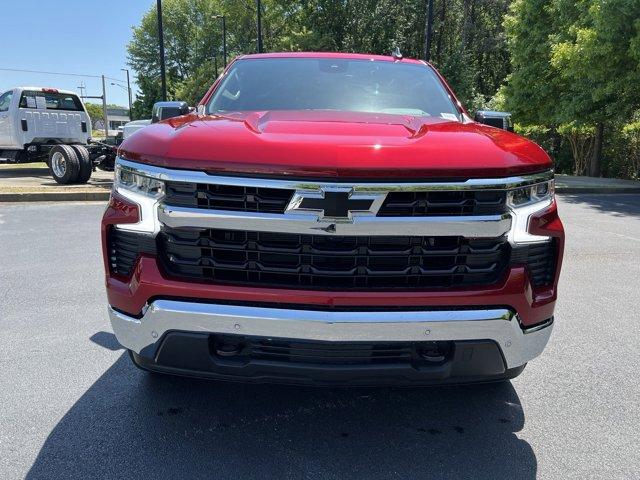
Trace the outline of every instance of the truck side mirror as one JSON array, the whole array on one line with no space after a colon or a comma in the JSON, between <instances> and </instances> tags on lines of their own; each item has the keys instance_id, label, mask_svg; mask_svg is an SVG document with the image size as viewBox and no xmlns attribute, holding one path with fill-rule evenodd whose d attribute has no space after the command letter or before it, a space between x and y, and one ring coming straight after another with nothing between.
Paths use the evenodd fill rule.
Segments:
<instances>
[{"instance_id":1,"label":"truck side mirror","mask_svg":"<svg viewBox=\"0 0 640 480\"><path fill-rule=\"evenodd\" d=\"M479 123L499 128L512 132L515 130L511 119L511 113L507 112L492 111L486 110L478 110L475 115L474 120Z\"/></svg>"},{"instance_id":2,"label":"truck side mirror","mask_svg":"<svg viewBox=\"0 0 640 480\"><path fill-rule=\"evenodd\" d=\"M152 119L151 123L156 123L160 121L190 113L190 109L187 103L183 101L165 101L161 102L156 102L153 107L152 112Z\"/></svg>"}]
</instances>

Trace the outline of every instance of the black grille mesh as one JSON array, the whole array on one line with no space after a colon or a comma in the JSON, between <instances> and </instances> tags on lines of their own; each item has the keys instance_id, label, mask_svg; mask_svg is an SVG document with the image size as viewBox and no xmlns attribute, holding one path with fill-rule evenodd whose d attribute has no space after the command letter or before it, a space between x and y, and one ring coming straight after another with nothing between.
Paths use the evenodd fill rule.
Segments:
<instances>
[{"instance_id":1,"label":"black grille mesh","mask_svg":"<svg viewBox=\"0 0 640 480\"><path fill-rule=\"evenodd\" d=\"M556 256L557 246L555 240L547 242L524 245L519 245L513 249L511 262L515 264L519 263L527 265L532 284L536 287L549 285L553 282L555 274Z\"/></svg>"},{"instance_id":2,"label":"black grille mesh","mask_svg":"<svg viewBox=\"0 0 640 480\"><path fill-rule=\"evenodd\" d=\"M246 284L314 288L388 288L441 287L488 284L494 282L507 264L523 264L527 266L532 284L537 287L549 285L554 281L557 252L556 241L526 245L510 248L504 237L486 240L472 240L459 237L342 237L298 235L219 230L175 229L164 228L157 240L150 235L120 230L111 227L108 233L109 267L112 274L130 276L140 253L157 254L158 250L165 269L173 275L198 280Z\"/></svg>"},{"instance_id":3,"label":"black grille mesh","mask_svg":"<svg viewBox=\"0 0 640 480\"><path fill-rule=\"evenodd\" d=\"M287 190L258 187L232 186L175 182L167 182L165 186L166 192L164 201L167 205L208 209L269 213L284 213L287 206L294 192L293 190Z\"/></svg>"},{"instance_id":4,"label":"black grille mesh","mask_svg":"<svg viewBox=\"0 0 640 480\"><path fill-rule=\"evenodd\" d=\"M225 283L302 288L345 289L388 289L445 288L454 286L491 284L496 281L508 262L509 246L505 237L493 239L466 239L462 237L372 236L332 236L288 234L207 229L173 229L164 227L159 236L160 257L167 272L176 276Z\"/></svg>"},{"instance_id":5,"label":"black grille mesh","mask_svg":"<svg viewBox=\"0 0 640 480\"><path fill-rule=\"evenodd\" d=\"M153 236L140 233L121 230L114 227L110 227L107 235L109 267L111 273L127 277L131 275L137 259L141 252L152 254L156 253L156 246L155 237Z\"/></svg>"},{"instance_id":6,"label":"black grille mesh","mask_svg":"<svg viewBox=\"0 0 640 480\"><path fill-rule=\"evenodd\" d=\"M388 194L377 216L428 216L449 215L453 216L462 215L481 215L500 214L506 212L506 193L501 191L424 191L422 192L392 192Z\"/></svg>"},{"instance_id":7,"label":"black grille mesh","mask_svg":"<svg viewBox=\"0 0 640 480\"><path fill-rule=\"evenodd\" d=\"M241 348L236 357L223 357L236 360L257 360L318 365L374 365L407 363L424 364L424 352L435 351L445 360L453 354L453 342L397 342L375 343L361 342L357 343L335 342L318 342L271 338L267 339L263 337L259 338L213 335L209 339L212 352L224 350L225 345L235 345Z\"/></svg>"}]
</instances>

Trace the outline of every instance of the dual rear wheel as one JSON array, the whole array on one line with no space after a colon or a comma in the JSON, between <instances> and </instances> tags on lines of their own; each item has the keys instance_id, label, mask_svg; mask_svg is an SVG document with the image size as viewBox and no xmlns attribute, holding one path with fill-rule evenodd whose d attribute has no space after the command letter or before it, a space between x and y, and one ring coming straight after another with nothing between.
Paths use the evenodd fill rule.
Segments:
<instances>
[{"instance_id":1,"label":"dual rear wheel","mask_svg":"<svg viewBox=\"0 0 640 480\"><path fill-rule=\"evenodd\" d=\"M60 184L86 183L90 178L93 168L92 163L88 149L82 145L56 145L49 150L48 163L51 174L55 181Z\"/></svg>"}]
</instances>

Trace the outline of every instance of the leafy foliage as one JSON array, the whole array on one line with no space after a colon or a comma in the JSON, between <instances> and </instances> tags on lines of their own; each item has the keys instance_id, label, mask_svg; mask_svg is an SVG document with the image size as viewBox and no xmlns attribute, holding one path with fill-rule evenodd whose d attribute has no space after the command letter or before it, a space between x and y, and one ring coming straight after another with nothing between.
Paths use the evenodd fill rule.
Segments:
<instances>
[{"instance_id":1,"label":"leafy foliage","mask_svg":"<svg viewBox=\"0 0 640 480\"><path fill-rule=\"evenodd\" d=\"M403 2L388 0L263 0L263 44L266 51L339 51L389 54L398 45L405 56L422 58L424 53L425 0L410 0ZM191 104L197 103L216 77L213 55L217 55L219 71L222 67L222 35L221 20L215 15L224 15L226 19L229 59L241 54L256 52L256 5L254 0L164 0L163 15L168 91L170 97L183 99ZM509 0L436 0L432 60L442 71L465 104L483 106L493 95L510 69L509 57L501 23L502 16L507 10ZM140 24L133 29L133 37L128 47L130 65L137 73L140 92L134 107L134 117L149 115L153 100L159 97L159 65L156 10L154 6L143 17Z\"/></svg>"},{"instance_id":2,"label":"leafy foliage","mask_svg":"<svg viewBox=\"0 0 640 480\"><path fill-rule=\"evenodd\" d=\"M89 116L93 125L96 121L105 119L104 118L102 105L91 103L86 102L88 103L84 103L86 109Z\"/></svg>"},{"instance_id":3,"label":"leafy foliage","mask_svg":"<svg viewBox=\"0 0 640 480\"><path fill-rule=\"evenodd\" d=\"M555 156L562 171L599 173L601 169L608 174L633 175L634 168L623 168L624 159L617 161L617 155L629 155L626 144L635 142L636 129L626 125L640 106L640 0L434 0L434 24L431 61L441 71L470 112L483 108L511 110L521 130L537 140ZM427 0L263 0L263 44L266 51L342 51L386 54L398 46L406 57L423 57ZM163 4L168 94L195 106L222 70L222 15L226 17L228 58L256 51L256 2L252 0L165 0ZM160 95L157 19L155 5L142 18L128 47L129 62L137 74L139 92L133 107L133 118L148 118L153 104Z\"/></svg>"},{"instance_id":4,"label":"leafy foliage","mask_svg":"<svg viewBox=\"0 0 640 480\"><path fill-rule=\"evenodd\" d=\"M511 109L518 120L524 123L553 126L571 142L574 160L573 173L589 172L596 175L600 173L603 154L602 146L604 133L619 137L621 126L640 106L640 93L637 86L640 81L640 2L635 0L514 0L504 21L513 71L502 90L507 108Z\"/></svg>"}]
</instances>

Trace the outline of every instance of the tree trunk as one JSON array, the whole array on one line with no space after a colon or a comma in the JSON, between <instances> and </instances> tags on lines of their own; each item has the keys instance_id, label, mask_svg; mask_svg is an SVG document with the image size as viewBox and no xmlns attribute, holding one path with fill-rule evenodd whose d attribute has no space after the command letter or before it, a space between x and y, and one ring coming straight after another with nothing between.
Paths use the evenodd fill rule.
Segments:
<instances>
[{"instance_id":1,"label":"tree trunk","mask_svg":"<svg viewBox=\"0 0 640 480\"><path fill-rule=\"evenodd\" d=\"M589 176L595 177L599 177L601 174L601 161L603 146L604 126L605 125L601 122L596 125L596 127L593 151L589 167Z\"/></svg>"},{"instance_id":2,"label":"tree trunk","mask_svg":"<svg viewBox=\"0 0 640 480\"><path fill-rule=\"evenodd\" d=\"M447 0L442 0L442 7L440 15L440 20L437 33L438 35L437 39L436 56L436 61L440 64L442 57L442 48L444 37L445 31L446 9L446 4Z\"/></svg>"},{"instance_id":3,"label":"tree trunk","mask_svg":"<svg viewBox=\"0 0 640 480\"><path fill-rule=\"evenodd\" d=\"M462 22L461 43L460 45L463 52L469 43L472 27L473 29L473 10L474 0L463 0L463 18Z\"/></svg>"}]
</instances>

